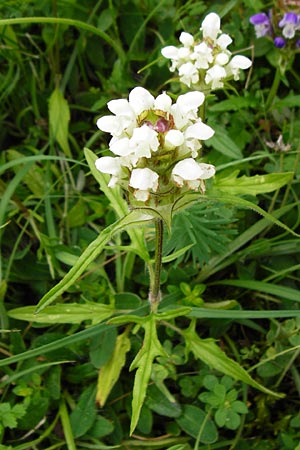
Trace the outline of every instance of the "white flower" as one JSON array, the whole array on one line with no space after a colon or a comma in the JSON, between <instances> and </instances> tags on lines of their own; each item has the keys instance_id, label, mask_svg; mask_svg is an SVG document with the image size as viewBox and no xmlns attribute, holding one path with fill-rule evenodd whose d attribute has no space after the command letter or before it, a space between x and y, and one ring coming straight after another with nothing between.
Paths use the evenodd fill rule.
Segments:
<instances>
[{"instance_id":1,"label":"white flower","mask_svg":"<svg viewBox=\"0 0 300 450\"><path fill-rule=\"evenodd\" d=\"M186 62L188 63L183 64L180 66L178 71L180 78L181 82L182 82L190 88L191 84L196 84L199 80L199 74L197 69L195 65L191 62Z\"/></svg>"},{"instance_id":2,"label":"white flower","mask_svg":"<svg viewBox=\"0 0 300 450\"><path fill-rule=\"evenodd\" d=\"M134 194L135 198L140 201L144 201L148 200L150 194L149 190L150 191L156 192L158 187L158 181L159 177L157 173L148 168L138 168L133 170L129 181L129 185L135 189Z\"/></svg>"},{"instance_id":3,"label":"white flower","mask_svg":"<svg viewBox=\"0 0 300 450\"><path fill-rule=\"evenodd\" d=\"M95 162L96 169L103 173L112 175L112 176L108 185L108 187L114 187L116 184L120 175L121 171L121 166L119 160L119 158L116 158L108 156L103 156L105 157L98 158Z\"/></svg>"},{"instance_id":4,"label":"white flower","mask_svg":"<svg viewBox=\"0 0 300 450\"><path fill-rule=\"evenodd\" d=\"M225 85L224 84L221 80L225 79L227 74L225 69L221 66L217 64L208 69L205 77L205 81L207 84L211 84L211 88L214 90L215 89L221 88Z\"/></svg>"},{"instance_id":5,"label":"white flower","mask_svg":"<svg viewBox=\"0 0 300 450\"><path fill-rule=\"evenodd\" d=\"M221 23L220 18L217 14L212 12L213 13L208 14L203 21L200 30L202 31L203 35L204 38L208 38L214 40L215 40L217 36L220 32L220 27Z\"/></svg>"},{"instance_id":6,"label":"white flower","mask_svg":"<svg viewBox=\"0 0 300 450\"><path fill-rule=\"evenodd\" d=\"M198 163L192 158L187 158L177 163L174 167L172 171L172 177L176 185L181 186L186 185L189 189L196 190L200 187L204 191L204 185L203 181L214 176L215 174L215 168L213 165L202 163Z\"/></svg>"},{"instance_id":7,"label":"white flower","mask_svg":"<svg viewBox=\"0 0 300 450\"><path fill-rule=\"evenodd\" d=\"M146 125L143 125L139 128L134 128L132 136L130 140L130 145L131 151L135 156L139 158L143 157L150 158L151 156L151 151L156 152L159 146L159 141L157 137L158 133Z\"/></svg>"},{"instance_id":8,"label":"white flower","mask_svg":"<svg viewBox=\"0 0 300 450\"><path fill-rule=\"evenodd\" d=\"M251 61L247 58L248 64L242 63L237 67L235 57L233 57L231 61L232 53L226 48L232 43L232 39L228 34L222 33L220 17L215 13L210 13L204 19L200 29L202 32L202 39L198 40L194 38L191 34L185 32L181 33L179 41L184 45L178 48L174 46L170 46L164 47L161 51L162 55L171 60L170 72L178 71L179 78L182 83L189 87L194 87L205 92L225 87L223 82L230 79L239 80L239 69L246 69L250 67ZM226 66L226 72L221 68Z\"/></svg>"},{"instance_id":9,"label":"white flower","mask_svg":"<svg viewBox=\"0 0 300 450\"><path fill-rule=\"evenodd\" d=\"M235 81L239 79L239 75L240 69L248 69L251 65L252 63L250 59L242 55L235 55L231 60L226 67L226 71L228 76L233 76Z\"/></svg>"},{"instance_id":10,"label":"white flower","mask_svg":"<svg viewBox=\"0 0 300 450\"><path fill-rule=\"evenodd\" d=\"M166 149L173 149L183 144L184 142L184 136L182 132L178 130L169 130L166 134L165 136L164 145Z\"/></svg>"}]
</instances>

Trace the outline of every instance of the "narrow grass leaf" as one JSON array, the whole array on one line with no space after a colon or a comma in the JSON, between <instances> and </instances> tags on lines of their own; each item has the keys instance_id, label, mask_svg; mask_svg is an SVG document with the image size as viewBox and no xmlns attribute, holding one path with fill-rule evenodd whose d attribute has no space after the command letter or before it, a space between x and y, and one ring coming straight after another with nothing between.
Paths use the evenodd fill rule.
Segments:
<instances>
[{"instance_id":1,"label":"narrow grass leaf","mask_svg":"<svg viewBox=\"0 0 300 450\"><path fill-rule=\"evenodd\" d=\"M49 99L49 122L52 138L58 142L66 156L71 157L71 152L68 141L68 129L70 118L70 111L68 103L59 88L55 88Z\"/></svg>"}]
</instances>

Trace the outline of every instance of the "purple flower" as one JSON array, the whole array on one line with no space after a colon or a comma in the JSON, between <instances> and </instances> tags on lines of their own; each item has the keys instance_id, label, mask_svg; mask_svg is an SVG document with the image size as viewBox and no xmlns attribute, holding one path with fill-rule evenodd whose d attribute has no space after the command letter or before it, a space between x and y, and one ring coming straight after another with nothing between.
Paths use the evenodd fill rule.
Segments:
<instances>
[{"instance_id":1,"label":"purple flower","mask_svg":"<svg viewBox=\"0 0 300 450\"><path fill-rule=\"evenodd\" d=\"M284 14L283 18L279 21L278 26L283 29L282 32L284 37L288 39L290 39L294 38L296 30L300 29L300 23L299 16L293 12L289 12Z\"/></svg>"},{"instance_id":2,"label":"purple flower","mask_svg":"<svg viewBox=\"0 0 300 450\"><path fill-rule=\"evenodd\" d=\"M284 38L282 37L275 37L274 39L274 43L277 48L282 48L284 47L286 43Z\"/></svg>"},{"instance_id":3,"label":"purple flower","mask_svg":"<svg viewBox=\"0 0 300 450\"><path fill-rule=\"evenodd\" d=\"M267 14L262 12L254 15L249 18L251 24L254 25L256 37L258 38L266 36L271 35L272 28L270 20Z\"/></svg>"}]
</instances>

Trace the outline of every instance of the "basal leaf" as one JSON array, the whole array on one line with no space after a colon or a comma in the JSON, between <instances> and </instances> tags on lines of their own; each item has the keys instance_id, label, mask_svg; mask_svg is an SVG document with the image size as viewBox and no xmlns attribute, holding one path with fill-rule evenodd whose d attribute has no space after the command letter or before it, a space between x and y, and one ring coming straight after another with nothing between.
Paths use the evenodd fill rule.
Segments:
<instances>
[{"instance_id":1,"label":"basal leaf","mask_svg":"<svg viewBox=\"0 0 300 450\"><path fill-rule=\"evenodd\" d=\"M225 177L219 176L215 176L212 194L217 191L222 194L239 195L254 195L271 192L276 190L287 184L293 178L293 172L279 173L275 173L263 175L257 175L249 177L245 175L238 177L239 171L237 170Z\"/></svg>"},{"instance_id":2,"label":"basal leaf","mask_svg":"<svg viewBox=\"0 0 300 450\"><path fill-rule=\"evenodd\" d=\"M53 139L57 141L61 147L64 152L66 156L71 157L71 153L68 141L68 129L70 118L70 113L69 106L67 101L64 97L60 89L56 88L51 95L49 101L49 121L50 129Z\"/></svg>"},{"instance_id":3,"label":"basal leaf","mask_svg":"<svg viewBox=\"0 0 300 450\"><path fill-rule=\"evenodd\" d=\"M128 337L128 333L129 329L127 328L124 333L123 333L117 337L116 344L112 355L110 359L100 370L98 378L96 399L101 407L103 407L113 387L117 381L124 365L126 360L126 354L130 349L131 343Z\"/></svg>"},{"instance_id":4,"label":"basal leaf","mask_svg":"<svg viewBox=\"0 0 300 450\"><path fill-rule=\"evenodd\" d=\"M212 368L243 382L265 393L280 398L284 395L272 391L254 380L237 362L229 358L220 348L216 343L214 339L201 339L195 331L195 323L193 321L190 327L186 330L183 333L188 351L191 351L194 355L194 357L199 359Z\"/></svg>"}]
</instances>

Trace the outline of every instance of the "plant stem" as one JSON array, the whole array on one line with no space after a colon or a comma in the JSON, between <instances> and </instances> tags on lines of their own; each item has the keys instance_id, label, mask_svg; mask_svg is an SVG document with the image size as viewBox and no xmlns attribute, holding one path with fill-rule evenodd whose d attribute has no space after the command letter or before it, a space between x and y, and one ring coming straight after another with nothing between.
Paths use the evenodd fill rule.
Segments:
<instances>
[{"instance_id":1,"label":"plant stem","mask_svg":"<svg viewBox=\"0 0 300 450\"><path fill-rule=\"evenodd\" d=\"M160 287L160 281L162 262L162 256L163 234L163 221L160 219L156 219L155 224L155 264L153 273L150 279L150 286L149 299L152 312L156 312L159 303L161 298Z\"/></svg>"},{"instance_id":2,"label":"plant stem","mask_svg":"<svg viewBox=\"0 0 300 450\"><path fill-rule=\"evenodd\" d=\"M270 90L266 101L265 106L266 112L270 108L273 101L277 93L278 88L281 80L281 76L280 69L281 68L277 67L272 85Z\"/></svg>"}]
</instances>

